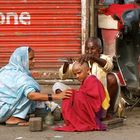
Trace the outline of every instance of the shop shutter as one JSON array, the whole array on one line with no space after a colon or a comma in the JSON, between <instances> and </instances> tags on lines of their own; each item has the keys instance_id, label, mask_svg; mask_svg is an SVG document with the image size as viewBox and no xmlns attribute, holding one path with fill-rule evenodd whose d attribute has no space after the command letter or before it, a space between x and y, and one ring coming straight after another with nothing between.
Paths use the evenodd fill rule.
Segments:
<instances>
[{"instance_id":1,"label":"shop shutter","mask_svg":"<svg viewBox=\"0 0 140 140\"><path fill-rule=\"evenodd\" d=\"M69 57L78 57L81 53L81 0L70 0L72 1L64 0L7 0L0 0L0 67L1 67L8 63L9 58L14 49L20 46L29 46L35 50L36 63L35 64L35 69L39 70L46 69L55 69L59 67L63 63L57 60L60 58Z\"/></svg>"}]
</instances>

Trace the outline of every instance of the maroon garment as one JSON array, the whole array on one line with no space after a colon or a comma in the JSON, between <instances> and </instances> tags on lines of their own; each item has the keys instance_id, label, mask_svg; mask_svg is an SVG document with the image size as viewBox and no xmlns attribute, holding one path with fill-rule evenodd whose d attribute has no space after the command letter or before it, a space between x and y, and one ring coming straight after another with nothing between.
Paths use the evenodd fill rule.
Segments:
<instances>
[{"instance_id":1,"label":"maroon garment","mask_svg":"<svg viewBox=\"0 0 140 140\"><path fill-rule=\"evenodd\" d=\"M62 112L64 120L64 125L60 127L57 127L53 130L66 131L82 131L101 130L105 130L106 128L101 122L100 120L103 114L102 113L102 103L105 98L105 92L103 87L101 83L95 76L91 75L92 76L87 77L83 83L78 91L74 90L73 89L72 97L68 99L64 99L62 103Z\"/></svg>"}]
</instances>

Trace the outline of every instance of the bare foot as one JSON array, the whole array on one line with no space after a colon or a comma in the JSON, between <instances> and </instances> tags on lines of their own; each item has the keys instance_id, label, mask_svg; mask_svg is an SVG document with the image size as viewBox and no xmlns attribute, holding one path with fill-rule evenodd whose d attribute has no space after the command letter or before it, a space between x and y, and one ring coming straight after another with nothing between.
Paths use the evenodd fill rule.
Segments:
<instances>
[{"instance_id":1,"label":"bare foot","mask_svg":"<svg viewBox=\"0 0 140 140\"><path fill-rule=\"evenodd\" d=\"M6 124L14 124L25 123L26 121L22 119L15 117L11 116L6 122Z\"/></svg>"}]
</instances>

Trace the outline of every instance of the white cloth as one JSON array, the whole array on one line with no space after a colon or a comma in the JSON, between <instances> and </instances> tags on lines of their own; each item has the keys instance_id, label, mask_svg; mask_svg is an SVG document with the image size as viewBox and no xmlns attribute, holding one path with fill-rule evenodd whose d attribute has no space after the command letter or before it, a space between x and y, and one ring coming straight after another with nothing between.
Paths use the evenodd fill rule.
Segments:
<instances>
[{"instance_id":1,"label":"white cloth","mask_svg":"<svg viewBox=\"0 0 140 140\"><path fill-rule=\"evenodd\" d=\"M55 93L57 89L60 89L62 91L69 89L72 89L70 87L60 82L56 82L53 86L52 89L54 93Z\"/></svg>"},{"instance_id":2,"label":"white cloth","mask_svg":"<svg viewBox=\"0 0 140 140\"><path fill-rule=\"evenodd\" d=\"M52 101L50 102L51 101L46 101L45 103L51 110L52 113L57 107L60 108L61 108L58 104Z\"/></svg>"},{"instance_id":3,"label":"white cloth","mask_svg":"<svg viewBox=\"0 0 140 140\"><path fill-rule=\"evenodd\" d=\"M41 109L46 108L46 106L51 109L51 112L53 112L57 107L60 108L62 107L58 106L60 105L52 101L45 101L39 102L38 100L36 107L37 108Z\"/></svg>"}]
</instances>

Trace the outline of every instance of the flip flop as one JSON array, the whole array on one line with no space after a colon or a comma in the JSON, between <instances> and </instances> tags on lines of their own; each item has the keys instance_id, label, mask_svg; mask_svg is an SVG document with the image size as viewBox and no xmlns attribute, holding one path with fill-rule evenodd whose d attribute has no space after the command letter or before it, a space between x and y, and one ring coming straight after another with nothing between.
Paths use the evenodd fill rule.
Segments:
<instances>
[{"instance_id":1,"label":"flip flop","mask_svg":"<svg viewBox=\"0 0 140 140\"><path fill-rule=\"evenodd\" d=\"M14 126L29 126L29 122L23 121L24 122L12 123L6 123L6 126L10 127L9 126L11 127Z\"/></svg>"}]
</instances>

